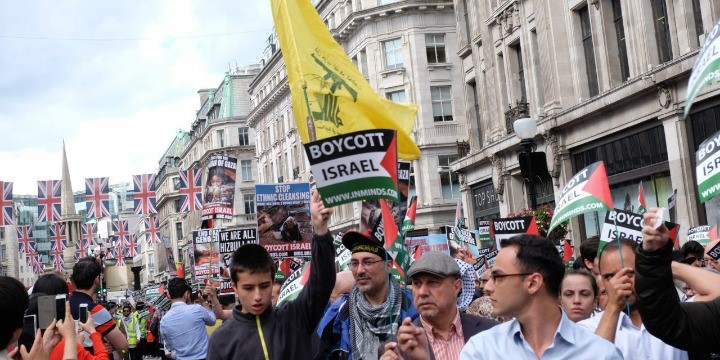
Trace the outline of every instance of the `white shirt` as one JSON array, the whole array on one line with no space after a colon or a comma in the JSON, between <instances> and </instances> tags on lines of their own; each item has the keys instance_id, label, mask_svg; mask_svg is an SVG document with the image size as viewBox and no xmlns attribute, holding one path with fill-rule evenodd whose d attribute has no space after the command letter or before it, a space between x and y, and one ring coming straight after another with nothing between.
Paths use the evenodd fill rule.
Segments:
<instances>
[{"instance_id":1,"label":"white shirt","mask_svg":"<svg viewBox=\"0 0 720 360\"><path fill-rule=\"evenodd\" d=\"M614 344L622 353L625 359L643 359L684 360L688 359L687 352L673 347L664 343L659 339L650 334L643 325L639 328L634 325L629 317L623 312L621 312L617 327ZM604 312L602 312L597 315L577 323L577 324L594 332L597 328Z\"/></svg>"}]
</instances>

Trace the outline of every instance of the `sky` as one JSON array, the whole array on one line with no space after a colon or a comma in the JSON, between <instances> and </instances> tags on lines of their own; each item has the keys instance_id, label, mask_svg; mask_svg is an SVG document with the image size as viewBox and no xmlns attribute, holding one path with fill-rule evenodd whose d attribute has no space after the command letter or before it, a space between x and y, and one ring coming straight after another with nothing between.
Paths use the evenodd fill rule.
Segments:
<instances>
[{"instance_id":1,"label":"sky","mask_svg":"<svg viewBox=\"0 0 720 360\"><path fill-rule=\"evenodd\" d=\"M229 67L243 67L260 61L266 40L273 28L269 0L153 1L126 0L117 2L27 0L4 3L0 16L0 181L14 182L14 194L37 194L37 181L61 179L62 147L65 141L73 191L83 190L84 178L109 177L112 184L132 181L131 175L157 172L159 161L179 130L189 130L200 104L197 90L218 87Z\"/></svg>"}]
</instances>

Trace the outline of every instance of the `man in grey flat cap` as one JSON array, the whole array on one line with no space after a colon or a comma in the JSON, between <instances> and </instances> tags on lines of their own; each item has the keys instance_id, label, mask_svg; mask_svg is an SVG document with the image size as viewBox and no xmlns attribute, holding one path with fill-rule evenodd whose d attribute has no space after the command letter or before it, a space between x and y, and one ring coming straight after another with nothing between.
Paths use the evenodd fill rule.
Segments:
<instances>
[{"instance_id":1,"label":"man in grey flat cap","mask_svg":"<svg viewBox=\"0 0 720 360\"><path fill-rule=\"evenodd\" d=\"M443 252L433 251L424 254L412 264L407 273L407 277L412 285L414 303L420 315L414 322L406 317L397 333L397 343L393 342L386 344L382 360L409 359L457 359L466 341L472 336L497 324L496 321L460 312L457 306L457 298L462 289L461 270L453 258Z\"/></svg>"}]
</instances>

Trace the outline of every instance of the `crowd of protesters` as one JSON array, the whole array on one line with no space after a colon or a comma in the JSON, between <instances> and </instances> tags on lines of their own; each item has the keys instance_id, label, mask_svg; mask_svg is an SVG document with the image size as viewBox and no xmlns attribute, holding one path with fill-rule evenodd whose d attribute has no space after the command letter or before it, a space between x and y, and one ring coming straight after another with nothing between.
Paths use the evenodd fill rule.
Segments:
<instances>
[{"instance_id":1,"label":"crowd of protesters","mask_svg":"<svg viewBox=\"0 0 720 360\"><path fill-rule=\"evenodd\" d=\"M258 245L244 245L232 255L230 273L236 300L217 295L215 285L208 286L198 298L193 297L190 285L180 277L167 281L166 294L172 304L166 312L149 308L144 304L97 303L101 266L95 258L80 259L74 266L71 280L73 291L59 274L43 274L29 291L16 279L0 276L0 359L356 359L704 359L720 358L720 264L707 254L716 241L704 248L692 240L676 251L665 227L653 228L656 208L644 215L643 242L621 239L606 244L598 255L599 238L586 239L573 269L567 271L553 242L539 236L523 235L501 241L493 267L477 278L462 249L451 251L451 256L437 251L428 252L412 263L405 276L407 284L400 284L390 273L392 264L385 249L367 233L351 231L342 235L342 244L351 252L350 271L336 273L335 249L328 225L332 210L324 207L316 192L311 200L311 220L314 228L309 276L299 296L278 306L279 288L275 278L277 267L266 250ZM67 295L65 317L36 332L23 325L25 317L40 314L39 298L46 295ZM87 322L77 322L81 306L88 306Z\"/></svg>"}]
</instances>

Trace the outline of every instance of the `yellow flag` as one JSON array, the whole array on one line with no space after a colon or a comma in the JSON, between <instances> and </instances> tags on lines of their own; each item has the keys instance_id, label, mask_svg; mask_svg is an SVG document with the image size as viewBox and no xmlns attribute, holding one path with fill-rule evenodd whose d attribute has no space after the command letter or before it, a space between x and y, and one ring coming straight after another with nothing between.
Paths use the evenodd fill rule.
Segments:
<instances>
[{"instance_id":1,"label":"yellow flag","mask_svg":"<svg viewBox=\"0 0 720 360\"><path fill-rule=\"evenodd\" d=\"M282 52L286 65L293 104L293 110L298 132L303 143L362 130L375 129L397 129L398 139L398 155L401 159L412 160L420 157L420 150L410 136L414 123L417 105L395 103L374 92L369 84L347 56L343 49L333 38L309 0L271 0L274 21Z\"/></svg>"}]
</instances>

